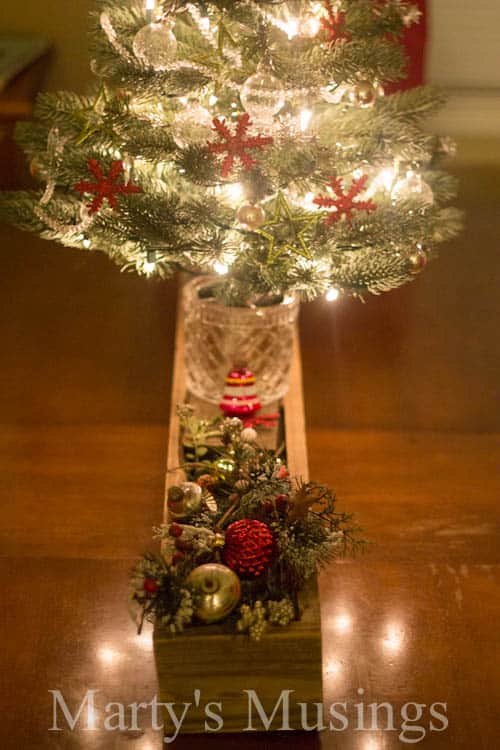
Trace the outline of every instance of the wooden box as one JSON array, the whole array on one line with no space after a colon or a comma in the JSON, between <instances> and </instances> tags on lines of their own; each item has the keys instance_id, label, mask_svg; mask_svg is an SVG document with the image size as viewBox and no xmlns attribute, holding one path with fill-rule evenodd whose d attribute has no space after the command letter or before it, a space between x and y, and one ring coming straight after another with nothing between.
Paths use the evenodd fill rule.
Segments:
<instances>
[{"instance_id":1,"label":"wooden box","mask_svg":"<svg viewBox=\"0 0 500 750\"><path fill-rule=\"evenodd\" d=\"M322 702L322 659L320 614L317 586L315 582L301 597L302 619L287 628L275 628L267 631L260 642L253 642L246 636L236 634L224 624L191 628L175 638L158 626L154 631L154 649L161 703L177 703L177 712L183 708L179 704L192 704L181 727L182 734L201 733L216 729L223 732L240 732L252 726L256 731L302 728L300 703L314 704ZM284 428L288 466L292 475L308 480L308 469L299 344L296 335L289 391L283 402ZM180 464L180 432L175 407L186 400L182 309L178 311L166 487L183 480L182 471L171 471ZM168 735L173 729L172 719L165 714L165 730ZM220 719L207 717L206 708L218 715ZM271 717L276 706L277 710L273 721Z\"/></svg>"}]
</instances>

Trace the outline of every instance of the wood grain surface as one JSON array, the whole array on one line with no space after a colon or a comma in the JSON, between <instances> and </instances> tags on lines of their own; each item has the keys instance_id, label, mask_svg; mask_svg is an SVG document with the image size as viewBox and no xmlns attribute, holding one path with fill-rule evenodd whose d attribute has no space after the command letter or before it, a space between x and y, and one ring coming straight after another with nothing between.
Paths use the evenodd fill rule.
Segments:
<instances>
[{"instance_id":1,"label":"wood grain surface","mask_svg":"<svg viewBox=\"0 0 500 750\"><path fill-rule=\"evenodd\" d=\"M305 307L300 316L311 476L336 488L341 508L356 512L366 536L374 542L367 554L352 562L330 566L321 579L325 701L348 701L352 722L361 687L366 702L390 701L397 709L407 702L448 702L449 727L446 733L428 733L421 746L430 750L493 750L498 746L499 663L496 621L500 617L498 531L500 413L497 402L499 359L497 271L500 190L497 170L485 151L485 164L456 166L461 178L461 203L468 213L466 231L413 286L363 305L347 301L333 307L321 301ZM0 415L0 569L2 589L0 700L0 748L9 750L161 750L164 739L142 718L139 732L48 732L53 717L48 689L61 689L74 710L89 687L99 689L99 710L109 701L150 701L157 690L150 632L138 640L126 606L128 569L150 543L152 526L162 517L175 314L173 288L120 273L101 255L68 250L2 227ZM352 728L342 733L183 737L174 744L175 750L256 750L322 747L327 750L394 750L402 746L397 732L356 732Z\"/></svg>"}]
</instances>

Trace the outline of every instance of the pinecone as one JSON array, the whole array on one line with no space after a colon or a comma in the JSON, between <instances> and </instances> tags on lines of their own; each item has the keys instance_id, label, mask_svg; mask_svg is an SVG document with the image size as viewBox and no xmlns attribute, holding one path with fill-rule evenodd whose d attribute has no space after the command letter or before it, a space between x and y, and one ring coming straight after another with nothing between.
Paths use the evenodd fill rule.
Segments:
<instances>
[{"instance_id":1,"label":"pinecone","mask_svg":"<svg viewBox=\"0 0 500 750\"><path fill-rule=\"evenodd\" d=\"M257 578L268 568L272 560L274 549L274 539L270 528L264 523L258 520L244 519L233 523L227 528L223 553L223 559L226 565L243 578Z\"/></svg>"}]
</instances>

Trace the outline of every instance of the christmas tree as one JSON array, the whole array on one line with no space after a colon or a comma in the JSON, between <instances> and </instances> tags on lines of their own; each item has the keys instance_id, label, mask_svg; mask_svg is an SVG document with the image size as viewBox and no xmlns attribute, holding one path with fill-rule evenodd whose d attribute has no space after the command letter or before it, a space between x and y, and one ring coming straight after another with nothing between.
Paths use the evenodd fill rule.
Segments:
<instances>
[{"instance_id":1,"label":"christmas tree","mask_svg":"<svg viewBox=\"0 0 500 750\"><path fill-rule=\"evenodd\" d=\"M454 180L439 167L449 150L447 141L424 131L421 121L443 102L439 91L425 87L386 96L383 88L405 76L405 57L398 40L406 27L419 21L419 11L406 0L259 1L245 0L104 0L94 15L92 37L95 88L85 96L66 92L41 94L34 122L19 127L18 138L28 156L40 190L3 194L1 216L19 226L70 247L104 250L122 268L167 277L180 269L221 274L218 296L228 304L243 304L260 295L298 293L307 300L325 292L330 300L341 294L360 296L390 290L410 281L434 253L437 244L452 237L459 228L459 212L444 205L454 196Z\"/></svg>"}]
</instances>

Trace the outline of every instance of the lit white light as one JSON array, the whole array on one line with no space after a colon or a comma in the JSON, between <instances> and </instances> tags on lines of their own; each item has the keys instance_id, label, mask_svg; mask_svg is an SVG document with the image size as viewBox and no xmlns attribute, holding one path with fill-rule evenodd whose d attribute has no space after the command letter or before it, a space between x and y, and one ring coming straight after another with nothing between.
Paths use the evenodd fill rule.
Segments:
<instances>
[{"instance_id":1,"label":"lit white light","mask_svg":"<svg viewBox=\"0 0 500 750\"><path fill-rule=\"evenodd\" d=\"M300 31L301 35L307 37L312 38L316 36L320 30L321 26L320 19L312 15L300 24Z\"/></svg>"},{"instance_id":2,"label":"lit white light","mask_svg":"<svg viewBox=\"0 0 500 750\"><path fill-rule=\"evenodd\" d=\"M293 304L294 300L294 297L290 295L286 295L283 300L283 304L288 305Z\"/></svg>"},{"instance_id":3,"label":"lit white light","mask_svg":"<svg viewBox=\"0 0 500 750\"><path fill-rule=\"evenodd\" d=\"M326 674L329 676L334 678L339 676L342 670L341 663L337 660L333 660L328 662L326 666Z\"/></svg>"},{"instance_id":4,"label":"lit white light","mask_svg":"<svg viewBox=\"0 0 500 750\"><path fill-rule=\"evenodd\" d=\"M211 95L209 99L209 104L210 106L214 106L218 101L218 97L214 95Z\"/></svg>"},{"instance_id":5,"label":"lit white light","mask_svg":"<svg viewBox=\"0 0 500 750\"><path fill-rule=\"evenodd\" d=\"M214 270L217 274L222 276L227 274L229 270L229 266L225 263L219 261L215 261L213 265Z\"/></svg>"},{"instance_id":6,"label":"lit white light","mask_svg":"<svg viewBox=\"0 0 500 750\"><path fill-rule=\"evenodd\" d=\"M143 266L144 272L146 276L150 276L155 272L156 268L156 262L146 261Z\"/></svg>"},{"instance_id":7,"label":"lit white light","mask_svg":"<svg viewBox=\"0 0 500 750\"><path fill-rule=\"evenodd\" d=\"M354 170L353 169L352 176L354 179L358 180L363 177L364 173L362 168L358 168Z\"/></svg>"},{"instance_id":8,"label":"lit white light","mask_svg":"<svg viewBox=\"0 0 500 750\"><path fill-rule=\"evenodd\" d=\"M86 714L86 727L91 731L96 731L98 727L98 715L96 707L90 701L87 705Z\"/></svg>"},{"instance_id":9,"label":"lit white light","mask_svg":"<svg viewBox=\"0 0 500 750\"><path fill-rule=\"evenodd\" d=\"M198 21L199 26L202 31L207 32L210 30L210 21L208 17L200 17Z\"/></svg>"},{"instance_id":10,"label":"lit white light","mask_svg":"<svg viewBox=\"0 0 500 750\"><path fill-rule=\"evenodd\" d=\"M312 111L308 109L303 109L300 114L300 128L302 132L305 132L308 128L310 124L312 117Z\"/></svg>"},{"instance_id":11,"label":"lit white light","mask_svg":"<svg viewBox=\"0 0 500 750\"><path fill-rule=\"evenodd\" d=\"M401 650L403 646L404 640L404 633L402 629L398 626L394 624L390 624L387 629L387 634L383 641L383 645L385 649L391 652L397 652Z\"/></svg>"},{"instance_id":12,"label":"lit white light","mask_svg":"<svg viewBox=\"0 0 500 750\"><path fill-rule=\"evenodd\" d=\"M339 290L335 288L332 288L327 291L325 297L328 302L333 302L339 299L340 294Z\"/></svg>"},{"instance_id":13,"label":"lit white light","mask_svg":"<svg viewBox=\"0 0 500 750\"><path fill-rule=\"evenodd\" d=\"M339 615L334 618L333 625L335 629L338 633L346 633L350 631L352 627L352 619L350 615L346 613L342 613L344 614Z\"/></svg>"},{"instance_id":14,"label":"lit white light","mask_svg":"<svg viewBox=\"0 0 500 750\"><path fill-rule=\"evenodd\" d=\"M82 243L84 248L88 250L91 246L91 240L87 238L84 238Z\"/></svg>"},{"instance_id":15,"label":"lit white light","mask_svg":"<svg viewBox=\"0 0 500 750\"><path fill-rule=\"evenodd\" d=\"M151 652L153 649L152 632L144 630L139 636L133 636L132 641L134 645L143 651L147 652Z\"/></svg>"},{"instance_id":16,"label":"lit white light","mask_svg":"<svg viewBox=\"0 0 500 750\"><path fill-rule=\"evenodd\" d=\"M299 19L290 17L288 21L279 25L282 29L287 35L289 40L290 40L297 36L299 32Z\"/></svg>"},{"instance_id":17,"label":"lit white light","mask_svg":"<svg viewBox=\"0 0 500 750\"><path fill-rule=\"evenodd\" d=\"M310 211L320 210L317 204L314 203L316 196L314 192L309 192L302 198L301 204L304 208Z\"/></svg>"},{"instance_id":18,"label":"lit white light","mask_svg":"<svg viewBox=\"0 0 500 750\"><path fill-rule=\"evenodd\" d=\"M239 183L233 183L228 185L224 186L222 190L223 194L226 198L231 204L238 205L244 197L244 193L242 185Z\"/></svg>"},{"instance_id":19,"label":"lit white light","mask_svg":"<svg viewBox=\"0 0 500 750\"><path fill-rule=\"evenodd\" d=\"M380 173L376 179L376 181L381 183L385 190L391 191L396 177L396 173L394 169L389 167L382 169Z\"/></svg>"},{"instance_id":20,"label":"lit white light","mask_svg":"<svg viewBox=\"0 0 500 750\"><path fill-rule=\"evenodd\" d=\"M121 654L113 648L108 646L104 646L98 650L98 656L101 662L106 665L111 666L121 659Z\"/></svg>"}]
</instances>

